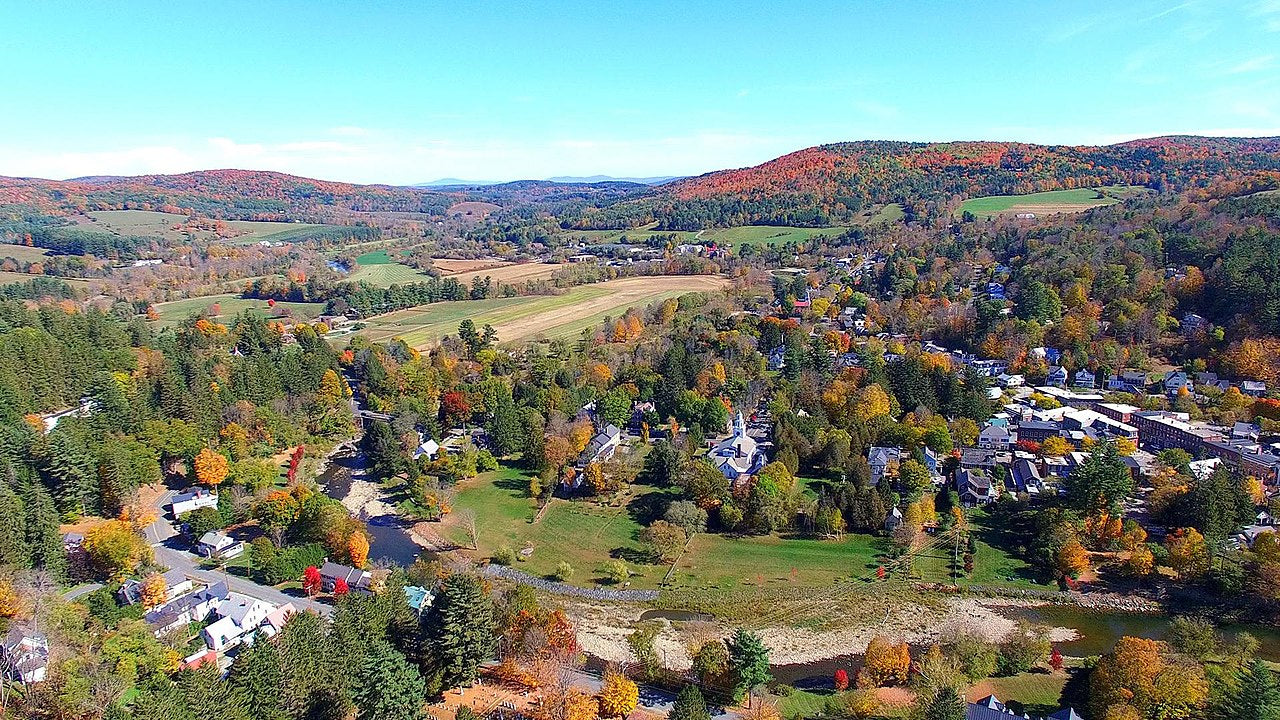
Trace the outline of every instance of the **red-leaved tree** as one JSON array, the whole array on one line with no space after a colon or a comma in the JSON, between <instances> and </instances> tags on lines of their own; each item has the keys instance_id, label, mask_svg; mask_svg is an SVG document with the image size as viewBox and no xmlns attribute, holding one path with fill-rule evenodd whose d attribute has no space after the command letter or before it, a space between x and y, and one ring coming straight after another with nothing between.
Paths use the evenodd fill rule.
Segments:
<instances>
[{"instance_id":1,"label":"red-leaved tree","mask_svg":"<svg viewBox=\"0 0 1280 720\"><path fill-rule=\"evenodd\" d=\"M335 582L333 591L333 595L336 597L346 596L350 590L347 582L342 578L338 578Z\"/></svg>"},{"instance_id":2,"label":"red-leaved tree","mask_svg":"<svg viewBox=\"0 0 1280 720\"><path fill-rule=\"evenodd\" d=\"M314 596L321 591L322 581L320 571L314 566L308 566L304 572L303 585L303 590L309 596Z\"/></svg>"},{"instance_id":3,"label":"red-leaved tree","mask_svg":"<svg viewBox=\"0 0 1280 720\"><path fill-rule=\"evenodd\" d=\"M1049 660L1049 665L1054 671L1058 671L1062 669L1064 665L1063 657L1058 649L1055 646L1052 650Z\"/></svg>"},{"instance_id":4,"label":"red-leaved tree","mask_svg":"<svg viewBox=\"0 0 1280 720\"><path fill-rule=\"evenodd\" d=\"M842 692L848 689L849 685L849 676L846 670L842 668L835 670L833 681L836 691Z\"/></svg>"}]
</instances>

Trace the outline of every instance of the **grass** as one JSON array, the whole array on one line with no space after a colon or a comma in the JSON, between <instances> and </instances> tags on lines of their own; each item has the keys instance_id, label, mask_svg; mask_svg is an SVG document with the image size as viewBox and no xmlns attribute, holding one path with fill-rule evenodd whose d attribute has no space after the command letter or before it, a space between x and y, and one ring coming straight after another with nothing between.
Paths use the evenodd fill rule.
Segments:
<instances>
[{"instance_id":1,"label":"grass","mask_svg":"<svg viewBox=\"0 0 1280 720\"><path fill-rule=\"evenodd\" d=\"M15 272L0 271L0 284L24 283L31 280L39 277L43 277L54 280L59 280L73 286L87 286L91 281L86 279L78 278L70 278L45 275L38 275ZM4 252L0 252L0 257L4 256Z\"/></svg>"},{"instance_id":2,"label":"grass","mask_svg":"<svg viewBox=\"0 0 1280 720\"><path fill-rule=\"evenodd\" d=\"M503 546L517 551L527 546L534 549L528 560L516 564L519 569L540 576L550 575L561 561L568 562L575 570L573 583L589 586L604 564L617 556L634 558L640 550L635 537L640 527L625 507L605 507L590 503L555 499L537 524L531 522L537 512L535 501L527 496L529 474L506 466L497 471L483 474L459 486L454 502L454 510L469 509L478 517L480 557L488 557ZM630 562L633 587L656 587L666 568ZM465 544L462 528L446 528L453 541ZM645 487L640 497L660 491Z\"/></svg>"},{"instance_id":3,"label":"grass","mask_svg":"<svg viewBox=\"0 0 1280 720\"><path fill-rule=\"evenodd\" d=\"M344 279L351 281L362 281L382 288L398 285L427 281L430 275L390 259L385 250L379 250L364 254L357 259L357 266L353 272ZM364 262L363 258L370 258L374 262Z\"/></svg>"},{"instance_id":4,"label":"grass","mask_svg":"<svg viewBox=\"0 0 1280 720\"><path fill-rule=\"evenodd\" d=\"M979 217L1011 212L1036 212L1037 208L1043 208L1045 212L1070 212L1119 203L1125 199L1148 192L1146 188L1135 186L1111 186L1095 188L1050 191L1023 195L1005 195L970 198L962 203L959 212L969 212Z\"/></svg>"},{"instance_id":5,"label":"grass","mask_svg":"<svg viewBox=\"0 0 1280 720\"><path fill-rule=\"evenodd\" d=\"M172 228L185 222L188 216L178 214L137 210L88 211L84 216L90 221L79 224L80 229L124 235L133 235L158 237L172 243L187 242L191 237ZM284 241L322 226L314 224L277 222L243 221L227 221L226 225L241 234L229 241L233 243L248 243L263 240ZM216 233L201 231L194 234L195 239L210 241L218 240Z\"/></svg>"},{"instance_id":6,"label":"grass","mask_svg":"<svg viewBox=\"0 0 1280 720\"><path fill-rule=\"evenodd\" d=\"M745 245L780 245L791 242L802 243L820 235L834 237L844 232L848 228L842 227L820 228L802 228L778 226L753 225L705 230L701 235L701 242L713 241L721 245L728 245L739 248Z\"/></svg>"},{"instance_id":7,"label":"grass","mask_svg":"<svg viewBox=\"0 0 1280 720\"><path fill-rule=\"evenodd\" d=\"M516 297L434 303L371 318L363 333L377 342L398 337L413 347L423 347L456 332L461 321L470 318L477 326L494 325L500 341L545 338L549 339L574 337L586 329L596 327L607 317L620 317L627 309L682 295L699 289L711 290L721 281L709 277L680 276L676 277L642 277L574 287L562 295ZM371 267L396 267L384 265Z\"/></svg>"},{"instance_id":8,"label":"grass","mask_svg":"<svg viewBox=\"0 0 1280 720\"><path fill-rule=\"evenodd\" d=\"M6 244L0 247L0 257L10 257L20 262L32 262L43 261L46 257L48 250L43 248L14 244Z\"/></svg>"},{"instance_id":9,"label":"grass","mask_svg":"<svg viewBox=\"0 0 1280 720\"><path fill-rule=\"evenodd\" d=\"M387 249L379 249L364 253L356 258L356 263L362 266L366 266L388 264L396 262L388 255Z\"/></svg>"},{"instance_id":10,"label":"grass","mask_svg":"<svg viewBox=\"0 0 1280 720\"><path fill-rule=\"evenodd\" d=\"M248 309L255 309L269 317L276 316L282 309L292 311L292 317L297 320L310 320L321 314L324 307L324 303L288 302L277 302L274 308L269 307L267 301L255 299L245 299L232 294L225 294L186 299L157 304L156 308L160 316L156 323L161 326L173 325L184 320L193 314L210 312L213 305L218 304L219 313L210 315L213 320L228 321L236 315Z\"/></svg>"},{"instance_id":11,"label":"grass","mask_svg":"<svg viewBox=\"0 0 1280 720\"><path fill-rule=\"evenodd\" d=\"M987 679L975 685L968 695L975 699L993 694L1005 703L1013 703L1023 711L1038 716L1054 712L1061 708L1061 697L1069 677L1068 673L1036 673L1032 672L1006 677L995 677Z\"/></svg>"}]
</instances>

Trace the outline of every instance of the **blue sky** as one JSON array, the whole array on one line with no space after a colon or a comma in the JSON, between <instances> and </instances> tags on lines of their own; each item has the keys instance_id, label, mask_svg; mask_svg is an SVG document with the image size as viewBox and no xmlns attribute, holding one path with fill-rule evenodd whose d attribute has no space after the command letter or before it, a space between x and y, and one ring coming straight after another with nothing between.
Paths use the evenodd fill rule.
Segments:
<instances>
[{"instance_id":1,"label":"blue sky","mask_svg":"<svg viewBox=\"0 0 1280 720\"><path fill-rule=\"evenodd\" d=\"M445 177L494 180L601 173L622 176L689 174L754 164L815 143L858 139L983 139L1062 143L1103 143L1172 132L1280 136L1280 0L1129 0L1119 3L1053 2L626 2L233 2L86 2L11 2L0 4L0 99L0 174L50 177L183 171L220 167L267 169L354 182L411 183Z\"/></svg>"}]
</instances>

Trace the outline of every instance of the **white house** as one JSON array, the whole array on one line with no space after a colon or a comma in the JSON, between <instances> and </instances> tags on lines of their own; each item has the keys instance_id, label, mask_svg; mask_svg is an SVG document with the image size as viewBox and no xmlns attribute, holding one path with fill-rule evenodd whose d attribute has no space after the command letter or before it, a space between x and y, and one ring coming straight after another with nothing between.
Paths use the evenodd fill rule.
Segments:
<instances>
[{"instance_id":1,"label":"white house","mask_svg":"<svg viewBox=\"0 0 1280 720\"><path fill-rule=\"evenodd\" d=\"M161 636L177 628L196 622L204 621L223 601L229 598L229 591L224 581L214 585L183 595L160 607L150 611L144 616L144 620L151 625L157 637Z\"/></svg>"},{"instance_id":2,"label":"white house","mask_svg":"<svg viewBox=\"0 0 1280 720\"><path fill-rule=\"evenodd\" d=\"M433 460L440 451L440 445L433 439L428 438L423 440L420 434L420 442L413 452L413 459L417 460L424 456L429 460Z\"/></svg>"},{"instance_id":3,"label":"white house","mask_svg":"<svg viewBox=\"0 0 1280 720\"><path fill-rule=\"evenodd\" d=\"M583 452L580 459L583 465L595 461L602 461L610 459L621 443L621 430L613 424L607 424L597 432L589 442Z\"/></svg>"},{"instance_id":4,"label":"white house","mask_svg":"<svg viewBox=\"0 0 1280 720\"><path fill-rule=\"evenodd\" d=\"M216 508L218 504L218 495L204 488L196 487L175 495L171 502L171 509L175 519L187 513L197 509L209 507Z\"/></svg>"},{"instance_id":5,"label":"white house","mask_svg":"<svg viewBox=\"0 0 1280 720\"><path fill-rule=\"evenodd\" d=\"M211 530L202 535L197 544L196 549L197 553L203 557L228 559L239 556L245 549L245 544L230 537L220 530Z\"/></svg>"},{"instance_id":6,"label":"white house","mask_svg":"<svg viewBox=\"0 0 1280 720\"><path fill-rule=\"evenodd\" d=\"M0 658L3 662L4 678L25 684L40 683L46 679L49 660L49 650L47 637L31 628L14 624L0 643Z\"/></svg>"},{"instance_id":7,"label":"white house","mask_svg":"<svg viewBox=\"0 0 1280 720\"><path fill-rule=\"evenodd\" d=\"M172 600L188 592L194 587L192 582L181 569L174 569L163 574L166 590L166 601ZM130 605L143 601L142 590L145 580L129 579L124 582L118 592L121 601Z\"/></svg>"},{"instance_id":8,"label":"white house","mask_svg":"<svg viewBox=\"0 0 1280 720\"><path fill-rule=\"evenodd\" d=\"M219 618L201 631L205 641L212 650L221 651L232 645L239 643L245 636L260 626L276 607L267 602L236 593L232 593L229 598L221 603L214 612Z\"/></svg>"}]
</instances>

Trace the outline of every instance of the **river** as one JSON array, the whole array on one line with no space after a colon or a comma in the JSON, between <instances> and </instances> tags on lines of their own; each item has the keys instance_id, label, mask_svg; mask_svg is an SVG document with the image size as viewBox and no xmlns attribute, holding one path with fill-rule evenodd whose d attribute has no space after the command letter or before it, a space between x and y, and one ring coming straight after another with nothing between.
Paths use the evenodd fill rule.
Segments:
<instances>
[{"instance_id":1,"label":"river","mask_svg":"<svg viewBox=\"0 0 1280 720\"><path fill-rule=\"evenodd\" d=\"M369 559L406 567L412 564L423 551L411 538L402 519L389 513L367 518L367 528L371 540ZM341 501L350 492L353 472L364 470L365 458L361 452L334 455L324 472L315 479L328 497Z\"/></svg>"}]
</instances>

